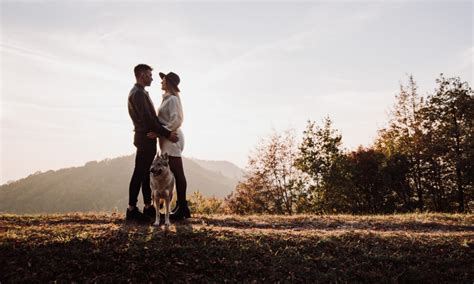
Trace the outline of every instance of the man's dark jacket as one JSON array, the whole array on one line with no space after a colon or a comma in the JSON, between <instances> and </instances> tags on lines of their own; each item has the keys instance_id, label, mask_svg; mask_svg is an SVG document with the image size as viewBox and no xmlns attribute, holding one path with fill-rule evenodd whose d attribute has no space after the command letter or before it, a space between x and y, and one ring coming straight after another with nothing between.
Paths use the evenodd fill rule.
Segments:
<instances>
[{"instance_id":1,"label":"man's dark jacket","mask_svg":"<svg viewBox=\"0 0 474 284\"><path fill-rule=\"evenodd\" d=\"M161 136L166 137L170 136L170 131L165 128L161 124L158 119L152 102L147 91L141 86L136 83L129 93L128 102L128 109L129 113L134 125L134 130L136 135L145 136L149 132L154 132Z\"/></svg>"}]
</instances>

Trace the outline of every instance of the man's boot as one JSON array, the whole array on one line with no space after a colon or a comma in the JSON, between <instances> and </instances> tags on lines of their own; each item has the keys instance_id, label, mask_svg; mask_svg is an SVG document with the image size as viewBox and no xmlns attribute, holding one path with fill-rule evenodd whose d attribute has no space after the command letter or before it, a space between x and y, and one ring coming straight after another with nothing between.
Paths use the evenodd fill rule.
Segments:
<instances>
[{"instance_id":1,"label":"man's boot","mask_svg":"<svg viewBox=\"0 0 474 284\"><path fill-rule=\"evenodd\" d=\"M154 222L156 217L156 208L152 205L151 204L148 208L146 207L143 208L143 214L149 217L152 222Z\"/></svg>"},{"instance_id":2,"label":"man's boot","mask_svg":"<svg viewBox=\"0 0 474 284\"><path fill-rule=\"evenodd\" d=\"M150 218L138 210L139 209L135 206L132 210L128 209L126 211L126 220L129 221L146 222L150 222Z\"/></svg>"}]
</instances>

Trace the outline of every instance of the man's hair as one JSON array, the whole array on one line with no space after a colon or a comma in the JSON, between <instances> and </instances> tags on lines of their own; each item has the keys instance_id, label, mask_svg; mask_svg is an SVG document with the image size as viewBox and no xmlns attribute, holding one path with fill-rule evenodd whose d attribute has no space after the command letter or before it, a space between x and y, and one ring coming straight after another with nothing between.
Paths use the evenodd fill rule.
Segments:
<instances>
[{"instance_id":1,"label":"man's hair","mask_svg":"<svg viewBox=\"0 0 474 284\"><path fill-rule=\"evenodd\" d=\"M150 70L150 71L154 70L148 65L144 64L138 64L134 69L135 78L138 79L140 75L144 72Z\"/></svg>"}]
</instances>

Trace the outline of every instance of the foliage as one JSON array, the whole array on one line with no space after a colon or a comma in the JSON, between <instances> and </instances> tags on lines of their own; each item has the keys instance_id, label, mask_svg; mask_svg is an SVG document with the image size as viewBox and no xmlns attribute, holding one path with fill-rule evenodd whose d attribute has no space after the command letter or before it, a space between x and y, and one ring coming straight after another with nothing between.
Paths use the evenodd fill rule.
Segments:
<instances>
[{"instance_id":1,"label":"foliage","mask_svg":"<svg viewBox=\"0 0 474 284\"><path fill-rule=\"evenodd\" d=\"M234 193L228 196L226 201L229 211L238 214L266 213L275 214L292 214L296 212L298 206L297 202L301 199L303 192L303 183L300 172L295 166L295 162L297 150L294 135L290 130L282 134L273 133L268 139L261 141L255 152L251 156L246 170L247 174L246 179L238 184Z\"/></svg>"},{"instance_id":2,"label":"foliage","mask_svg":"<svg viewBox=\"0 0 474 284\"><path fill-rule=\"evenodd\" d=\"M442 74L437 80L438 86L434 94L430 96L425 113L425 119L427 126L427 135L436 140L436 144L432 143L426 146L426 156L431 159L435 159L439 162L432 166L440 167L440 172L444 172L442 177L436 177L436 171L432 174L442 183L440 184L444 189L443 196L449 200L447 206L449 210L456 202L458 211L463 212L465 208L473 198L473 185L474 137L474 94L472 90L466 82L461 82L460 78L445 78ZM446 208L446 204L439 204L440 209Z\"/></svg>"},{"instance_id":3,"label":"foliage","mask_svg":"<svg viewBox=\"0 0 474 284\"><path fill-rule=\"evenodd\" d=\"M342 137L332 126L332 122L330 118L326 117L323 122L323 126L319 127L314 121L308 121L306 129L303 133L303 137L295 163L296 167L304 173L308 175L309 183L307 184L308 198L308 207L303 211L313 211L317 212L334 211L333 203L338 199L341 192L337 192L337 188L342 190L343 186L335 188L336 184L343 173L343 169L339 168L341 162L342 152L341 146L342 144Z\"/></svg>"},{"instance_id":4,"label":"foliage","mask_svg":"<svg viewBox=\"0 0 474 284\"><path fill-rule=\"evenodd\" d=\"M205 197L198 191L192 194L188 203L189 203L190 211L194 214L202 214L206 215L213 214L224 214L224 204L223 200L215 197L214 196L210 197Z\"/></svg>"},{"instance_id":5,"label":"foliage","mask_svg":"<svg viewBox=\"0 0 474 284\"><path fill-rule=\"evenodd\" d=\"M410 75L406 85L401 84L387 127L380 130L374 145L352 151L342 150L342 136L333 128L331 119L327 116L320 127L315 121L308 121L301 141L296 150L293 136L274 134L257 147L257 151L249 160L249 175L236 186L236 190L225 200L230 213L241 214L271 213L282 214L305 213L344 213L367 214L422 211L459 212L471 211L474 204L473 180L474 150L474 99L473 92L466 82L462 82L459 78L446 78L442 75L436 81L437 87L434 93L424 98L419 95L416 81Z\"/></svg>"},{"instance_id":6,"label":"foliage","mask_svg":"<svg viewBox=\"0 0 474 284\"><path fill-rule=\"evenodd\" d=\"M424 105L424 101L417 91L418 87L413 76L409 76L407 86L400 84L400 91L396 98L396 102L390 119L388 128L380 130L378 139L375 146L389 157L393 155L403 155L409 164L408 171L404 177L409 186L403 189L408 190L402 194L410 197L405 207L410 208L414 207L415 202L419 210L424 209L424 198L422 184L422 171L421 150L422 144L420 143L422 139L422 110Z\"/></svg>"},{"instance_id":7,"label":"foliage","mask_svg":"<svg viewBox=\"0 0 474 284\"><path fill-rule=\"evenodd\" d=\"M472 166L474 159L474 131L473 127L474 115L474 101L473 92L466 82L461 82L460 78L446 78L442 75L435 81L438 85L434 93L428 96L426 100L421 99L416 92L416 83L410 75L408 87L401 86L401 91L388 128L381 130L379 138L376 142L375 147L386 154L390 160L396 155L407 162L408 170L398 182L401 186L397 193L403 200L402 208L408 211L415 207L419 210L446 211L452 211L457 210L461 212L469 210L469 205L473 200L473 173Z\"/></svg>"}]
</instances>

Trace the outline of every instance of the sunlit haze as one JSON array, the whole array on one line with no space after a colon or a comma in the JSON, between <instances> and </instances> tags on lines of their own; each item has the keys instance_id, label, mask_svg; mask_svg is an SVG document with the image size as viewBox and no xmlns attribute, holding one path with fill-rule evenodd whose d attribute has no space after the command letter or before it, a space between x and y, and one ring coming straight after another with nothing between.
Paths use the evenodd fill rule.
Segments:
<instances>
[{"instance_id":1,"label":"sunlit haze","mask_svg":"<svg viewBox=\"0 0 474 284\"><path fill-rule=\"evenodd\" d=\"M226 160L244 168L250 152L260 140L273 132L292 128L299 137L308 119L320 122L326 116L330 116L342 134L344 146L349 149L372 144L378 130L385 125L400 83L406 82L407 76L413 74L422 95L434 91L436 78L443 72L447 77L457 76L473 85L473 1L458 1L432 2L428 1L274 2L102 2L97 1L19 2L1 1L1 184L24 177L34 172L82 165L88 161L133 154L135 149L132 143L133 128L127 109L127 95L134 83L133 68L137 63L146 63L154 67L154 81L148 89L156 108L162 100L158 72L174 72L180 75L186 142L184 156L210 160Z\"/></svg>"}]
</instances>

